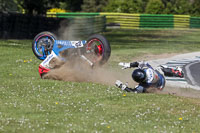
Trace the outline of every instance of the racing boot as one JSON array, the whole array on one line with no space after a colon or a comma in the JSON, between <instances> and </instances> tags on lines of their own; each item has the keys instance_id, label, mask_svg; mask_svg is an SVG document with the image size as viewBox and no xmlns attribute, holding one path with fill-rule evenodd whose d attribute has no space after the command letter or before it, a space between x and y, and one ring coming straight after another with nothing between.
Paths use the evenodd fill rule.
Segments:
<instances>
[{"instance_id":1,"label":"racing boot","mask_svg":"<svg viewBox=\"0 0 200 133\"><path fill-rule=\"evenodd\" d=\"M184 73L181 67L176 67L176 70L175 68L174 72L177 77L183 78L184 77Z\"/></svg>"},{"instance_id":2,"label":"racing boot","mask_svg":"<svg viewBox=\"0 0 200 133\"><path fill-rule=\"evenodd\" d=\"M178 77L183 78L184 77L184 73L181 67L177 67L175 68L169 67L165 65L160 65L161 70L163 71L165 76L172 77Z\"/></svg>"}]
</instances>

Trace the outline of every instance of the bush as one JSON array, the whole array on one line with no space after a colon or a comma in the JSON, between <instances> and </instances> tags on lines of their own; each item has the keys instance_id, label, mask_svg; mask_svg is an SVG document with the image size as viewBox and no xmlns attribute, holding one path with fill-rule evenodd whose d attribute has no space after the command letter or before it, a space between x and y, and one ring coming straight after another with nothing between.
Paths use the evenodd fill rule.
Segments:
<instances>
[{"instance_id":1,"label":"bush","mask_svg":"<svg viewBox=\"0 0 200 133\"><path fill-rule=\"evenodd\" d=\"M200 5L200 1L198 0L194 0L194 1L191 6L193 8L190 8L190 14L192 14L194 16L200 16L200 7L199 9Z\"/></svg>"},{"instance_id":2,"label":"bush","mask_svg":"<svg viewBox=\"0 0 200 133\"><path fill-rule=\"evenodd\" d=\"M124 1L120 0L109 0L108 4L107 5L103 10L103 11L110 12L114 12L129 13L144 13L145 8L147 1L148 0L122 0Z\"/></svg>"},{"instance_id":3,"label":"bush","mask_svg":"<svg viewBox=\"0 0 200 133\"><path fill-rule=\"evenodd\" d=\"M145 13L154 14L161 14L163 12L164 6L164 5L161 0L150 0L147 5L146 8Z\"/></svg>"},{"instance_id":4,"label":"bush","mask_svg":"<svg viewBox=\"0 0 200 133\"><path fill-rule=\"evenodd\" d=\"M57 13L68 12L66 10L58 8L52 8L46 11L49 12L53 13L53 12Z\"/></svg>"}]
</instances>

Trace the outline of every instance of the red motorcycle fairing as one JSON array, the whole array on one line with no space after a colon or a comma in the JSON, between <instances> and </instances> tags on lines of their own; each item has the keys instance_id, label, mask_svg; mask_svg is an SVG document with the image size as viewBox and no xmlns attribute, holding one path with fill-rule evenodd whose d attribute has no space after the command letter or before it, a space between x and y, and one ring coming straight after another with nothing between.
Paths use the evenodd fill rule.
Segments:
<instances>
[{"instance_id":1,"label":"red motorcycle fairing","mask_svg":"<svg viewBox=\"0 0 200 133\"><path fill-rule=\"evenodd\" d=\"M50 71L50 69L46 68L41 65L39 65L39 72L41 79L43 75Z\"/></svg>"}]
</instances>

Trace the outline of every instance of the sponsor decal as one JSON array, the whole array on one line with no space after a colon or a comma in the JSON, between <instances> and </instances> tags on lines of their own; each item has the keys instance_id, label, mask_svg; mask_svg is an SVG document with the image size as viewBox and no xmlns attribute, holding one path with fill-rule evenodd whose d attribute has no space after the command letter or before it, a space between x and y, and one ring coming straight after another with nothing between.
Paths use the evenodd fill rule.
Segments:
<instances>
[{"instance_id":1,"label":"sponsor decal","mask_svg":"<svg viewBox=\"0 0 200 133\"><path fill-rule=\"evenodd\" d=\"M51 54L48 56L47 57L43 62L43 64L45 64L49 62L53 57L55 55Z\"/></svg>"},{"instance_id":2,"label":"sponsor decal","mask_svg":"<svg viewBox=\"0 0 200 133\"><path fill-rule=\"evenodd\" d=\"M152 81L154 77L153 78L154 73L153 75L153 70L151 69L147 69L146 71L147 77L147 81L148 83L152 82Z\"/></svg>"},{"instance_id":3,"label":"sponsor decal","mask_svg":"<svg viewBox=\"0 0 200 133\"><path fill-rule=\"evenodd\" d=\"M61 40L56 40L56 44L58 45L62 45L63 47L67 46L68 47L75 47L75 48L79 47L83 47L83 45L82 41L75 41Z\"/></svg>"},{"instance_id":4,"label":"sponsor decal","mask_svg":"<svg viewBox=\"0 0 200 133\"><path fill-rule=\"evenodd\" d=\"M75 43L75 46L78 47L82 47L83 45L81 41L77 41L79 42Z\"/></svg>"},{"instance_id":5,"label":"sponsor decal","mask_svg":"<svg viewBox=\"0 0 200 133\"><path fill-rule=\"evenodd\" d=\"M72 46L72 45L71 41L60 40L56 40L56 43L63 46Z\"/></svg>"},{"instance_id":6,"label":"sponsor decal","mask_svg":"<svg viewBox=\"0 0 200 133\"><path fill-rule=\"evenodd\" d=\"M57 56L52 50L52 53L49 55L47 57L41 64L43 66L48 66L49 65L49 61L54 57L58 57Z\"/></svg>"}]
</instances>

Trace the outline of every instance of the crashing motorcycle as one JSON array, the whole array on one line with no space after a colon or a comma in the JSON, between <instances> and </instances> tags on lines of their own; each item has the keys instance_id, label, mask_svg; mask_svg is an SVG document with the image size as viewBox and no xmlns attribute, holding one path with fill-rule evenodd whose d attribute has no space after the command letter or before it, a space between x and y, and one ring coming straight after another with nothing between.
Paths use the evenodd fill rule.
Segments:
<instances>
[{"instance_id":1,"label":"crashing motorcycle","mask_svg":"<svg viewBox=\"0 0 200 133\"><path fill-rule=\"evenodd\" d=\"M79 59L86 61L89 66L93 67L96 65L102 65L106 63L110 57L111 51L110 45L108 41L103 35L97 34L92 35L86 40L79 40L75 41L67 40L57 40L57 38L53 33L49 32L42 32L35 36L35 37L32 44L32 49L34 54L38 59L42 60L42 62L39 66L39 71L41 78L45 74L52 69L56 67L51 65L51 62L53 62L56 60L62 63L64 63L75 58L81 58Z\"/></svg>"}]
</instances>

